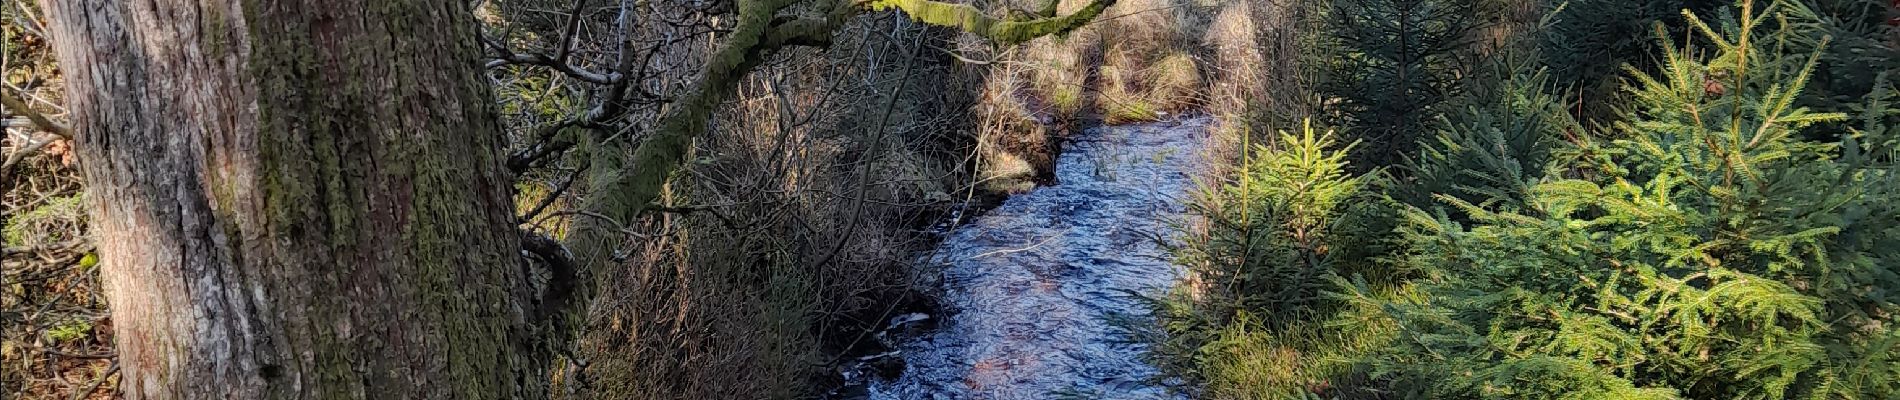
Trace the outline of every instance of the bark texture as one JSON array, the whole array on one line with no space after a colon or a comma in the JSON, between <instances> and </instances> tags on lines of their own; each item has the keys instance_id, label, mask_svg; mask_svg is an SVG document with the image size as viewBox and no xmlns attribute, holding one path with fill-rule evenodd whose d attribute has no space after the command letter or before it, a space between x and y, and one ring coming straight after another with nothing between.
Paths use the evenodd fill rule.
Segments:
<instances>
[{"instance_id":1,"label":"bark texture","mask_svg":"<svg viewBox=\"0 0 1900 400\"><path fill-rule=\"evenodd\" d=\"M122 388L130 399L217 398L444 398L471 399L545 396L546 373L520 300L527 297L502 157L502 141L478 63L480 54L467 1L375 0L195 0L171 1L63 0L46 2L67 84L76 133L124 375Z\"/></svg>"}]
</instances>

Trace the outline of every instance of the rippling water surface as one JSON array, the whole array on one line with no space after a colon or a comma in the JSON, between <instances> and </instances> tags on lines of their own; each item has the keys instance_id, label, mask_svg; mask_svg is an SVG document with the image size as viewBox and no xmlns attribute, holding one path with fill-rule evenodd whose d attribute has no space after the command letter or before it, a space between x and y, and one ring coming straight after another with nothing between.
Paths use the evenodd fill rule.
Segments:
<instances>
[{"instance_id":1,"label":"rippling water surface","mask_svg":"<svg viewBox=\"0 0 1900 400\"><path fill-rule=\"evenodd\" d=\"M1058 184L1011 197L993 210L949 234L936 253L934 262L942 266L943 304L950 314L938 328L898 344L906 366L900 378L870 384L873 399L1041 399L1070 397L1096 399L1173 399L1163 387L1149 383L1157 370L1140 359L1145 346L1131 343L1104 319L1115 314L1144 315L1146 309L1126 292L1159 294L1181 277L1181 269L1173 265L1155 239L1169 234L1183 212L1200 164L1200 150L1206 139L1205 118L1184 121L1096 128L1083 133L1065 148L1056 165Z\"/></svg>"}]
</instances>

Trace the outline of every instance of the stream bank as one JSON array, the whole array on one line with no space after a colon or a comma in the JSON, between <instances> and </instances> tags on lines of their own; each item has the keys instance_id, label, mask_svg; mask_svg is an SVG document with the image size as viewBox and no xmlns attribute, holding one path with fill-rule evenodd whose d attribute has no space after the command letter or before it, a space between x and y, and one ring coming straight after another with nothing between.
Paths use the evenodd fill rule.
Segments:
<instances>
[{"instance_id":1,"label":"stream bank","mask_svg":"<svg viewBox=\"0 0 1900 400\"><path fill-rule=\"evenodd\" d=\"M894 378L867 377L870 399L1043 399L1048 398L1145 399L1179 398L1154 381L1157 370L1142 360L1145 344L1131 342L1114 327L1111 318L1146 316L1146 306L1132 294L1159 295L1183 275L1160 243L1175 232L1195 185L1193 177L1203 169L1201 151L1207 140L1208 117L1163 122L1089 128L1073 138L1056 161L1055 183L1007 198L1002 204L949 233L925 265L941 295L942 315L906 314L893 317L893 325L917 324L935 329L894 329L889 336L903 371Z\"/></svg>"}]
</instances>

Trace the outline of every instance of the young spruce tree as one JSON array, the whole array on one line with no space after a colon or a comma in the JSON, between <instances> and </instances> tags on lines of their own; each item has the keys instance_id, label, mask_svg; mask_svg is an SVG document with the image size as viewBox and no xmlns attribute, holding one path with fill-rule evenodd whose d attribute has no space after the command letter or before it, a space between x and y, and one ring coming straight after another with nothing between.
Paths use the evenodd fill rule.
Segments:
<instances>
[{"instance_id":1,"label":"young spruce tree","mask_svg":"<svg viewBox=\"0 0 1900 400\"><path fill-rule=\"evenodd\" d=\"M1465 202L1517 210L1530 195L1530 187L1546 175L1546 167L1570 137L1584 130L1565 109L1562 101L1549 93L1548 75L1542 71L1530 72L1521 64L1498 63L1495 67L1504 78L1492 87L1477 90L1437 124L1433 136L1421 140L1417 156L1408 158L1402 166L1406 180L1400 182L1389 192L1401 202L1425 209L1442 209L1444 204L1434 198L1439 195L1452 196ZM1457 209L1448 209L1456 217Z\"/></svg>"},{"instance_id":2,"label":"young spruce tree","mask_svg":"<svg viewBox=\"0 0 1900 400\"><path fill-rule=\"evenodd\" d=\"M1334 385L1339 377L1354 378L1352 361L1383 342L1393 329L1381 322L1335 324L1339 321L1379 320L1377 309L1344 309L1346 304L1322 295L1339 276L1370 276L1379 292L1390 294L1394 289L1378 283L1401 281L1370 256L1382 253L1369 237L1380 235L1390 208L1367 189L1376 183L1375 175L1354 175L1348 172L1347 154L1356 144L1339 145L1331 132L1320 133L1309 120L1298 133L1282 133L1272 146L1251 146L1231 180L1204 189L1193 203L1195 213L1207 218L1207 230L1177 254L1195 275L1196 287L1154 304L1164 332L1158 332L1154 359L1171 375L1189 379L1209 398L1287 398Z\"/></svg>"},{"instance_id":3,"label":"young spruce tree","mask_svg":"<svg viewBox=\"0 0 1900 400\"><path fill-rule=\"evenodd\" d=\"M1381 301L1360 283L1340 281L1343 299L1389 310L1401 328L1391 347L1373 360L1382 375L1433 398L1665 399L1881 399L1900 394L1900 331L1894 327L1900 281L1900 204L1893 165L1859 155L1862 145L1804 141L1804 129L1845 119L1843 114L1812 112L1795 104L1815 66L1815 56L1785 51L1794 34L1779 3L1764 5L1744 0L1735 21L1713 27L1684 12L1697 41L1661 39L1662 65L1654 74L1628 68L1633 101L1609 142L1581 144L1584 160L1530 187L1523 210L1487 208L1453 196L1438 196L1471 216L1468 226L1416 209L1408 213L1409 264L1429 271L1414 301Z\"/></svg>"},{"instance_id":4,"label":"young spruce tree","mask_svg":"<svg viewBox=\"0 0 1900 400\"><path fill-rule=\"evenodd\" d=\"M1330 12L1331 29L1339 47L1323 89L1338 100L1329 111L1334 125L1347 128L1362 143L1352 159L1361 169L1394 164L1404 155L1411 153L1421 132L1427 132L1436 120L1442 104L1459 93L1459 80L1466 68L1460 60L1472 46L1472 33L1484 20L1483 8L1472 0L1336 0Z\"/></svg>"}]
</instances>

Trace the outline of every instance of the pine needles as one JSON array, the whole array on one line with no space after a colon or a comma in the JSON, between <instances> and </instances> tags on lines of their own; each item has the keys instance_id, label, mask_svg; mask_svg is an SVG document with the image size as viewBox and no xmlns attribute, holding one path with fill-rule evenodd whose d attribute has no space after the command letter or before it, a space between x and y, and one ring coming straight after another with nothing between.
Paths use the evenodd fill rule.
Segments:
<instances>
[{"instance_id":1,"label":"pine needles","mask_svg":"<svg viewBox=\"0 0 1900 400\"><path fill-rule=\"evenodd\" d=\"M1835 41L1873 46L1846 22L1865 19L1830 11L1849 7L1826 1L1742 1L1727 9L1696 8L1646 22L1655 34L1653 61L1623 67L1619 96L1570 87L1582 76L1548 63L1568 47L1539 42L1543 65L1507 62L1454 84L1460 91L1431 108L1420 139L1388 181L1309 167L1339 159L1313 155L1310 137L1284 137L1282 145L1242 159L1240 176L1201 204L1211 222L1202 242L1183 253L1204 282L1162 312L1173 341L1162 352L1192 348L1195 362L1173 367L1211 398L1871 399L1900 396L1900 333L1892 320L1900 311L1900 212L1891 85L1885 72L1873 83L1844 84L1836 77L1861 73L1828 46ZM1325 250L1317 259L1297 231L1320 226ZM1385 108L1415 104L1401 98L1344 99ZM1347 137L1384 137L1354 130L1384 129L1357 122L1348 126ZM1586 100L1616 111L1606 116L1576 106ZM1586 26L1546 23L1545 36ZM1893 58L1876 54L1870 65L1884 65ZM1567 14L1599 4L1571 5ZM1828 32L1859 35L1835 40Z\"/></svg>"}]
</instances>

